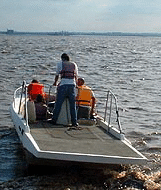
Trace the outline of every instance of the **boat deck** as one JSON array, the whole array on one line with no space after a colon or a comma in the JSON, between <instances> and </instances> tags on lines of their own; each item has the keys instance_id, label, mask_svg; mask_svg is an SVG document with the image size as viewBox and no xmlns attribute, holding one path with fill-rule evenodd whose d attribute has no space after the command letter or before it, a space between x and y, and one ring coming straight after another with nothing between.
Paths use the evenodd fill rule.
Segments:
<instances>
[{"instance_id":1,"label":"boat deck","mask_svg":"<svg viewBox=\"0 0 161 190\"><path fill-rule=\"evenodd\" d=\"M139 155L122 141L117 139L109 134L106 133L100 126L92 125L80 125L81 129L82 130L69 130L69 128L65 126L61 125L53 125L49 123L42 121L37 122L39 123L34 124L30 124L31 130L31 134L36 142L41 151L47 151L73 153L77 153L84 154L108 156L112 157L113 156L126 157L141 158L141 155Z\"/></svg>"}]
</instances>

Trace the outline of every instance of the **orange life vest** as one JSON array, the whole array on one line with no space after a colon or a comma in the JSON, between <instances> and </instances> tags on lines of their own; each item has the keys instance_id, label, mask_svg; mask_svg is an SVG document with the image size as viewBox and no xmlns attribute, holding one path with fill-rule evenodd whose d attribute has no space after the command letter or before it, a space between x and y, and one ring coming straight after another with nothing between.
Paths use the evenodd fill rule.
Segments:
<instances>
[{"instance_id":1,"label":"orange life vest","mask_svg":"<svg viewBox=\"0 0 161 190\"><path fill-rule=\"evenodd\" d=\"M91 88L87 87L89 86L81 85L83 86L78 86L78 93L76 99L77 105L92 106L92 97L93 97Z\"/></svg>"},{"instance_id":2,"label":"orange life vest","mask_svg":"<svg viewBox=\"0 0 161 190\"><path fill-rule=\"evenodd\" d=\"M40 94L44 97L45 97L44 86L43 84L37 83L31 83L30 85L29 83L28 89L28 93L33 101L34 100L35 100L38 94Z\"/></svg>"}]
</instances>

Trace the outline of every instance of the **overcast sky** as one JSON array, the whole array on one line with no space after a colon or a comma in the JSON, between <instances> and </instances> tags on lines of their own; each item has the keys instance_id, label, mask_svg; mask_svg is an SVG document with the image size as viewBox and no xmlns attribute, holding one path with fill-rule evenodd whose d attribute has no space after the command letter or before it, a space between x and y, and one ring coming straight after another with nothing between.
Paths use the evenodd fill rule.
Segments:
<instances>
[{"instance_id":1,"label":"overcast sky","mask_svg":"<svg viewBox=\"0 0 161 190\"><path fill-rule=\"evenodd\" d=\"M161 0L0 0L0 31L6 31L8 27L8 29L13 29L16 31L50 31L84 31L109 32L115 31L124 32L161 32Z\"/></svg>"}]
</instances>

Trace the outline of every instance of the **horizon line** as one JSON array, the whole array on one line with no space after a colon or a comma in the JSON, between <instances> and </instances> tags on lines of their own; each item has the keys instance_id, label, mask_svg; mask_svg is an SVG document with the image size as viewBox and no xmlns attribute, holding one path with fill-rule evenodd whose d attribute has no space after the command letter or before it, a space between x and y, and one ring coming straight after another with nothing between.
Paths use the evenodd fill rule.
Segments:
<instances>
[{"instance_id":1,"label":"horizon line","mask_svg":"<svg viewBox=\"0 0 161 190\"><path fill-rule=\"evenodd\" d=\"M21 31L16 31L12 29L7 29L7 31L0 31L0 34L17 35L33 34L38 35L38 34L43 35L98 35L121 36L161 36L161 33L157 32L120 32L116 31L110 32L109 31L105 32L101 31L103 32L93 31L70 31L64 30L48 32L43 32L41 31L37 32Z\"/></svg>"}]
</instances>

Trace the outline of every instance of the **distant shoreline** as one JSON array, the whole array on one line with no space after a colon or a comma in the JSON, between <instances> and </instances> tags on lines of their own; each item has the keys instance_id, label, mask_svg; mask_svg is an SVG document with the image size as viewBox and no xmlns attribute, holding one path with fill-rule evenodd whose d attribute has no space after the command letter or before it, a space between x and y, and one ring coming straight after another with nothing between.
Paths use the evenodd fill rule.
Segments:
<instances>
[{"instance_id":1,"label":"distant shoreline","mask_svg":"<svg viewBox=\"0 0 161 190\"><path fill-rule=\"evenodd\" d=\"M87 36L132 36L149 37L161 37L161 33L132 33L116 32L70 32L66 31L54 32L20 32L12 30L9 30L5 31L0 31L0 34L9 35L41 35L58 36L75 36L79 35L84 36L84 35Z\"/></svg>"}]
</instances>

